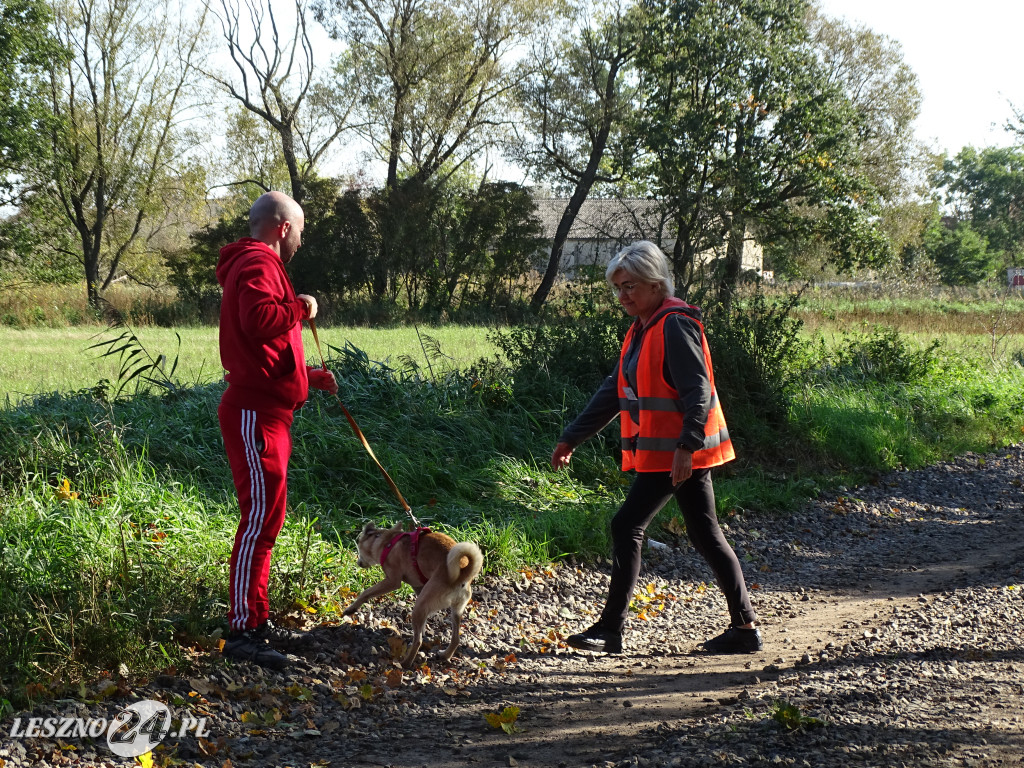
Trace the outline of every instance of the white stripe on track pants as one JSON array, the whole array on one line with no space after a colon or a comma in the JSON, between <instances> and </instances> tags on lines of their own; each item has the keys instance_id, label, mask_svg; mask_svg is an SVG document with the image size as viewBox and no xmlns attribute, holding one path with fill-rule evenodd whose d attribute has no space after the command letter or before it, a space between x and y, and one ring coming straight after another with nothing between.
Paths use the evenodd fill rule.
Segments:
<instances>
[{"instance_id":1,"label":"white stripe on track pants","mask_svg":"<svg viewBox=\"0 0 1024 768\"><path fill-rule=\"evenodd\" d=\"M291 424L264 413L220 404L217 412L239 502L241 516L230 559L229 608L228 622L230 631L239 631L256 627L267 620L269 611L268 586L271 552L285 519L287 499L287 469L292 449Z\"/></svg>"}]
</instances>

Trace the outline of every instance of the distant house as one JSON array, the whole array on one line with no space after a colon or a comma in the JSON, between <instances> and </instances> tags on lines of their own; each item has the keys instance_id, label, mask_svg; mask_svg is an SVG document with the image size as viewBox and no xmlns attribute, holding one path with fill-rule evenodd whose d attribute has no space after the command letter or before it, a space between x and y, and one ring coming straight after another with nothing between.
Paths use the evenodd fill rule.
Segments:
<instances>
[{"instance_id":1,"label":"distant house","mask_svg":"<svg viewBox=\"0 0 1024 768\"><path fill-rule=\"evenodd\" d=\"M665 210L657 200L637 199L589 199L585 201L571 228L562 252L561 267L563 274L570 275L580 266L604 267L610 259L622 246L639 239L648 239L660 244L663 250L670 252L675 243L675 233L670 229ZM537 214L541 222L543 237L549 242L553 240L557 226L568 204L568 198L536 198ZM742 269L761 273L763 266L763 247L752 238L748 238L744 245ZM726 245L723 240L722 246L700 254L699 263L704 264L725 256Z\"/></svg>"}]
</instances>

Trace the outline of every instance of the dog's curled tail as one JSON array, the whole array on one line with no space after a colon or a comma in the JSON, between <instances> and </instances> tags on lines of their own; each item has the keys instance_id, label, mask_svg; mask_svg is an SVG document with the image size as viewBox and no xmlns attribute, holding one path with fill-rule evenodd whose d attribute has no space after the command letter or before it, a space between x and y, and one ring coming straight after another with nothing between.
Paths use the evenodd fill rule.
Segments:
<instances>
[{"instance_id":1,"label":"dog's curled tail","mask_svg":"<svg viewBox=\"0 0 1024 768\"><path fill-rule=\"evenodd\" d=\"M447 566L450 583L469 583L478 575L482 568L483 562L483 555L477 544L470 542L461 542L454 545L449 551L447 558Z\"/></svg>"}]
</instances>

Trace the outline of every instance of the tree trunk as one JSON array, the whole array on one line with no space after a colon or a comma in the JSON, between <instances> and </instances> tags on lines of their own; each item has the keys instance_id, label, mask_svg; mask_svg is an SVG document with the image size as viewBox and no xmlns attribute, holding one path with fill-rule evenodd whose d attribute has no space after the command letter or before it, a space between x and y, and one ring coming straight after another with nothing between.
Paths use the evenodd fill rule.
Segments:
<instances>
[{"instance_id":1,"label":"tree trunk","mask_svg":"<svg viewBox=\"0 0 1024 768\"><path fill-rule=\"evenodd\" d=\"M718 290L719 300L726 312L730 310L742 270L742 261L746 236L746 218L741 214L733 214L727 232L727 242L725 262L720 274Z\"/></svg>"},{"instance_id":2,"label":"tree trunk","mask_svg":"<svg viewBox=\"0 0 1024 768\"><path fill-rule=\"evenodd\" d=\"M612 121L608 118L596 136L588 162L576 185L575 189L557 226L547 266L541 282L531 300L531 310L535 313L539 312L546 300L553 285L559 269L563 248L572 226L596 179L599 166L605 151Z\"/></svg>"},{"instance_id":3,"label":"tree trunk","mask_svg":"<svg viewBox=\"0 0 1024 768\"><path fill-rule=\"evenodd\" d=\"M548 263L540 284L532 297L530 307L535 314L541 309L549 294L559 270L564 243L579 211L579 204L574 211L572 202L576 195L574 194L562 215L557 226L549 257Z\"/></svg>"},{"instance_id":4,"label":"tree trunk","mask_svg":"<svg viewBox=\"0 0 1024 768\"><path fill-rule=\"evenodd\" d=\"M102 310L102 297L99 276L99 257L90 244L83 238L84 265L88 305L96 311Z\"/></svg>"},{"instance_id":5,"label":"tree trunk","mask_svg":"<svg viewBox=\"0 0 1024 768\"><path fill-rule=\"evenodd\" d=\"M729 197L730 210L724 220L727 242L725 263L719 277L718 294L719 300L726 312L730 310L742 269L742 260L747 218L744 212L745 199L741 173L745 160L747 127L741 118L736 125L734 144L731 193Z\"/></svg>"},{"instance_id":6,"label":"tree trunk","mask_svg":"<svg viewBox=\"0 0 1024 768\"><path fill-rule=\"evenodd\" d=\"M404 101L404 91L400 90L396 92L395 106L393 111L389 135L390 142L386 183L386 188L392 190L396 188L398 183L397 173L402 141Z\"/></svg>"},{"instance_id":7,"label":"tree trunk","mask_svg":"<svg viewBox=\"0 0 1024 768\"><path fill-rule=\"evenodd\" d=\"M282 143L282 151L289 175L291 187L291 197L301 206L306 193L304 180L299 169L294 147L294 137L290 123L283 122L280 131Z\"/></svg>"}]
</instances>

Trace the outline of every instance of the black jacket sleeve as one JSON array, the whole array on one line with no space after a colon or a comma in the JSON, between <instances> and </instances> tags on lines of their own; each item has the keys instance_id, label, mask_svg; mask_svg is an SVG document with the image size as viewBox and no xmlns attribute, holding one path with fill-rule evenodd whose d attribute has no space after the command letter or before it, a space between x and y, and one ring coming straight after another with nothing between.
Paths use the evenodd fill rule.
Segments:
<instances>
[{"instance_id":1,"label":"black jacket sleeve","mask_svg":"<svg viewBox=\"0 0 1024 768\"><path fill-rule=\"evenodd\" d=\"M562 433L559 440L575 447L596 435L619 414L618 384L619 366L617 362L614 370L602 383L585 408Z\"/></svg>"},{"instance_id":2,"label":"black jacket sleeve","mask_svg":"<svg viewBox=\"0 0 1024 768\"><path fill-rule=\"evenodd\" d=\"M711 383L704 356L702 342L702 330L699 324L683 313L674 313L665 319L664 326L665 359L664 372L666 379L678 391L684 416L683 428L679 439L689 450L694 451L703 447L704 433L711 402Z\"/></svg>"}]
</instances>

